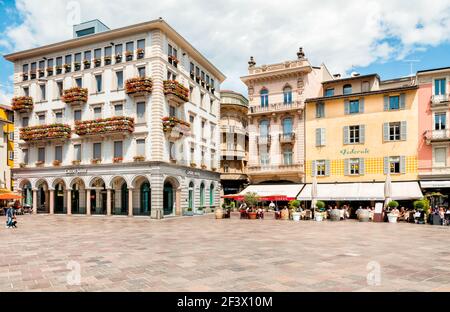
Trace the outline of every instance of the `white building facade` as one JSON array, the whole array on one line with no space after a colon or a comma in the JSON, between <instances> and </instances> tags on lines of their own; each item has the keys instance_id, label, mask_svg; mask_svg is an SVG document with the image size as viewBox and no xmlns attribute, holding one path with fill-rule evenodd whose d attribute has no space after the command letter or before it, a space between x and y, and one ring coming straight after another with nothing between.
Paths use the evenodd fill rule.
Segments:
<instances>
[{"instance_id":1,"label":"white building facade","mask_svg":"<svg viewBox=\"0 0 450 312\"><path fill-rule=\"evenodd\" d=\"M125 215L141 215L159 219L165 216L180 215L189 210L201 212L214 209L219 203L220 186L219 161L220 84L225 78L223 74L163 20L159 19L114 30L105 30L70 40L8 55L6 59L14 62L15 98L12 103L15 113L15 167L13 173L17 188L23 192L25 203L33 207L33 213ZM82 35L83 29L77 24L77 33Z\"/></svg>"}]
</instances>

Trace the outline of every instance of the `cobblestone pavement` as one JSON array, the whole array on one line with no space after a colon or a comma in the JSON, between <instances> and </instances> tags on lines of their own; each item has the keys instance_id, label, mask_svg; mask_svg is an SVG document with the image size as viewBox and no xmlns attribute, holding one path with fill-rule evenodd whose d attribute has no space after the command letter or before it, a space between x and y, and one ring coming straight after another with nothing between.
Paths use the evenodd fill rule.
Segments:
<instances>
[{"instance_id":1,"label":"cobblestone pavement","mask_svg":"<svg viewBox=\"0 0 450 312\"><path fill-rule=\"evenodd\" d=\"M0 228L2 247L0 258L0 291L367 291L450 291L450 227L408 224L360 223L354 221L326 222L303 221L299 223L288 221L276 221L270 218L263 220L239 220L237 214L226 220L215 220L213 216L175 218L158 221L141 218L113 217L19 216L19 229ZM71 285L76 281L78 265L81 272L81 284Z\"/></svg>"}]
</instances>

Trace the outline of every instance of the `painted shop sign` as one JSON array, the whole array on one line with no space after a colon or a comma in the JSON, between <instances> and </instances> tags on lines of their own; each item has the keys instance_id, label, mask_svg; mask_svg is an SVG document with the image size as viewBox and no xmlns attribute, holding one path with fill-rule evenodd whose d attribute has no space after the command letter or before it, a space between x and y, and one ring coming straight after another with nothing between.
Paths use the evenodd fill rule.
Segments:
<instances>
[{"instance_id":1,"label":"painted shop sign","mask_svg":"<svg viewBox=\"0 0 450 312\"><path fill-rule=\"evenodd\" d=\"M189 170L186 170L185 172L187 176L194 176L199 177L200 175L200 173L198 172L193 171Z\"/></svg>"},{"instance_id":2,"label":"painted shop sign","mask_svg":"<svg viewBox=\"0 0 450 312\"><path fill-rule=\"evenodd\" d=\"M344 149L340 150L340 154L344 156L349 155L362 155L369 154L369 149L367 148L360 150L353 148L351 149Z\"/></svg>"},{"instance_id":3,"label":"painted shop sign","mask_svg":"<svg viewBox=\"0 0 450 312\"><path fill-rule=\"evenodd\" d=\"M87 169L69 169L65 170L66 175L74 175L87 174Z\"/></svg>"}]
</instances>

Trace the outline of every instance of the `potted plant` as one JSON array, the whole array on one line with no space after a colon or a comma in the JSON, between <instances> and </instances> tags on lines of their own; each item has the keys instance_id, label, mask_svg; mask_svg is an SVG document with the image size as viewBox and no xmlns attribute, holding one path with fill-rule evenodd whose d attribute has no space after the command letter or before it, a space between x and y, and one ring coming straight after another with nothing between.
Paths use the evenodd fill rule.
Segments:
<instances>
[{"instance_id":1,"label":"potted plant","mask_svg":"<svg viewBox=\"0 0 450 312\"><path fill-rule=\"evenodd\" d=\"M83 62L84 66L85 69L89 69L90 68L90 64L91 64L89 60L85 59Z\"/></svg>"},{"instance_id":2,"label":"potted plant","mask_svg":"<svg viewBox=\"0 0 450 312\"><path fill-rule=\"evenodd\" d=\"M112 60L111 56L105 56L104 59L105 65L110 65L111 64L111 60Z\"/></svg>"},{"instance_id":3,"label":"potted plant","mask_svg":"<svg viewBox=\"0 0 450 312\"><path fill-rule=\"evenodd\" d=\"M71 70L71 65L69 64L64 64L64 68L66 73L70 72Z\"/></svg>"},{"instance_id":4,"label":"potted plant","mask_svg":"<svg viewBox=\"0 0 450 312\"><path fill-rule=\"evenodd\" d=\"M257 213L254 208L257 204L259 200L258 194L250 192L244 195L244 200L247 205L250 209L250 210L248 213L249 219L256 219L257 215Z\"/></svg>"},{"instance_id":5,"label":"potted plant","mask_svg":"<svg viewBox=\"0 0 450 312\"><path fill-rule=\"evenodd\" d=\"M116 54L115 57L116 63L118 63L122 62L122 54Z\"/></svg>"},{"instance_id":6,"label":"potted plant","mask_svg":"<svg viewBox=\"0 0 450 312\"><path fill-rule=\"evenodd\" d=\"M419 216L416 220L416 223L421 224L425 224L429 214L430 209L430 205L428 200L425 198L423 198L423 199L415 201L413 204L414 208L417 212L420 212L420 218Z\"/></svg>"},{"instance_id":7,"label":"potted plant","mask_svg":"<svg viewBox=\"0 0 450 312\"><path fill-rule=\"evenodd\" d=\"M322 201L317 201L316 204L316 210L314 214L315 221L321 222L322 221L323 221L325 213L325 203Z\"/></svg>"},{"instance_id":8,"label":"potted plant","mask_svg":"<svg viewBox=\"0 0 450 312\"><path fill-rule=\"evenodd\" d=\"M340 221L340 213L339 209L335 208L332 208L330 212L330 220L333 221Z\"/></svg>"},{"instance_id":9,"label":"potted plant","mask_svg":"<svg viewBox=\"0 0 450 312\"><path fill-rule=\"evenodd\" d=\"M38 161L35 163L36 167L43 167L44 165L44 161Z\"/></svg>"},{"instance_id":10,"label":"potted plant","mask_svg":"<svg viewBox=\"0 0 450 312\"><path fill-rule=\"evenodd\" d=\"M75 71L79 71L81 68L81 63L77 62L76 63L75 61L74 66Z\"/></svg>"},{"instance_id":11,"label":"potted plant","mask_svg":"<svg viewBox=\"0 0 450 312\"><path fill-rule=\"evenodd\" d=\"M73 160L72 163L72 165L80 165L81 161L79 160Z\"/></svg>"},{"instance_id":12,"label":"potted plant","mask_svg":"<svg viewBox=\"0 0 450 312\"><path fill-rule=\"evenodd\" d=\"M48 77L49 75L50 77L53 73L53 67L47 67L46 69Z\"/></svg>"},{"instance_id":13,"label":"potted plant","mask_svg":"<svg viewBox=\"0 0 450 312\"><path fill-rule=\"evenodd\" d=\"M226 207L225 202L222 206L222 207L217 208L215 211L215 218L218 219L223 219L224 217L224 213L226 208L224 207Z\"/></svg>"},{"instance_id":14,"label":"potted plant","mask_svg":"<svg viewBox=\"0 0 450 312\"><path fill-rule=\"evenodd\" d=\"M133 58L133 51L126 51L125 53L126 59L127 61L131 61Z\"/></svg>"},{"instance_id":15,"label":"potted plant","mask_svg":"<svg viewBox=\"0 0 450 312\"><path fill-rule=\"evenodd\" d=\"M389 223L397 223L398 215L399 217L399 212L397 208L399 205L399 203L397 201L393 200L388 203L388 207L390 208L391 212L387 214Z\"/></svg>"},{"instance_id":16,"label":"potted plant","mask_svg":"<svg viewBox=\"0 0 450 312\"><path fill-rule=\"evenodd\" d=\"M207 167L207 165L203 163L202 162L201 167L202 169L206 169Z\"/></svg>"},{"instance_id":17,"label":"potted plant","mask_svg":"<svg viewBox=\"0 0 450 312\"><path fill-rule=\"evenodd\" d=\"M45 74L43 69L38 69L38 77L40 78L44 77L44 73Z\"/></svg>"},{"instance_id":18,"label":"potted plant","mask_svg":"<svg viewBox=\"0 0 450 312\"><path fill-rule=\"evenodd\" d=\"M291 200L289 203L289 205L291 212L292 217L295 222L299 222L300 220L301 215L298 209L300 206L300 201L298 200Z\"/></svg>"},{"instance_id":19,"label":"potted plant","mask_svg":"<svg viewBox=\"0 0 450 312\"><path fill-rule=\"evenodd\" d=\"M31 79L35 79L36 77L36 70L30 70L30 75Z\"/></svg>"},{"instance_id":20,"label":"potted plant","mask_svg":"<svg viewBox=\"0 0 450 312\"><path fill-rule=\"evenodd\" d=\"M145 157L141 155L140 155L133 157L133 159L136 163L137 162L145 161Z\"/></svg>"},{"instance_id":21,"label":"potted plant","mask_svg":"<svg viewBox=\"0 0 450 312\"><path fill-rule=\"evenodd\" d=\"M369 222L370 220L371 214L369 210L367 209L359 208L356 212L357 217L360 222Z\"/></svg>"},{"instance_id":22,"label":"potted plant","mask_svg":"<svg viewBox=\"0 0 450 312\"><path fill-rule=\"evenodd\" d=\"M216 170L217 172L217 168L216 167L212 167L211 170L215 172Z\"/></svg>"},{"instance_id":23,"label":"potted plant","mask_svg":"<svg viewBox=\"0 0 450 312\"><path fill-rule=\"evenodd\" d=\"M91 162L91 164L99 164L101 161L101 159L92 159Z\"/></svg>"},{"instance_id":24,"label":"potted plant","mask_svg":"<svg viewBox=\"0 0 450 312\"><path fill-rule=\"evenodd\" d=\"M113 159L113 163L122 163L123 159L123 157L114 157Z\"/></svg>"},{"instance_id":25,"label":"potted plant","mask_svg":"<svg viewBox=\"0 0 450 312\"><path fill-rule=\"evenodd\" d=\"M203 215L204 213L204 207L199 207L197 210L197 215Z\"/></svg>"},{"instance_id":26,"label":"potted plant","mask_svg":"<svg viewBox=\"0 0 450 312\"><path fill-rule=\"evenodd\" d=\"M29 80L28 79L28 73L23 73L22 75L23 81Z\"/></svg>"},{"instance_id":27,"label":"potted plant","mask_svg":"<svg viewBox=\"0 0 450 312\"><path fill-rule=\"evenodd\" d=\"M20 168L26 168L27 164L23 163L21 163L19 164Z\"/></svg>"},{"instance_id":28,"label":"potted plant","mask_svg":"<svg viewBox=\"0 0 450 312\"><path fill-rule=\"evenodd\" d=\"M61 165L61 161L59 160L54 160L53 162L53 166L60 166Z\"/></svg>"},{"instance_id":29,"label":"potted plant","mask_svg":"<svg viewBox=\"0 0 450 312\"><path fill-rule=\"evenodd\" d=\"M137 55L138 59L142 59L144 57L145 51L143 48L138 48L137 51Z\"/></svg>"},{"instance_id":30,"label":"potted plant","mask_svg":"<svg viewBox=\"0 0 450 312\"><path fill-rule=\"evenodd\" d=\"M193 211L191 207L188 207L184 213L185 216L193 216Z\"/></svg>"},{"instance_id":31,"label":"potted plant","mask_svg":"<svg viewBox=\"0 0 450 312\"><path fill-rule=\"evenodd\" d=\"M95 67L99 67L101 64L101 59L98 58L94 58L93 61Z\"/></svg>"},{"instance_id":32,"label":"potted plant","mask_svg":"<svg viewBox=\"0 0 450 312\"><path fill-rule=\"evenodd\" d=\"M191 162L190 165L193 169L194 168L197 166L195 162Z\"/></svg>"}]
</instances>

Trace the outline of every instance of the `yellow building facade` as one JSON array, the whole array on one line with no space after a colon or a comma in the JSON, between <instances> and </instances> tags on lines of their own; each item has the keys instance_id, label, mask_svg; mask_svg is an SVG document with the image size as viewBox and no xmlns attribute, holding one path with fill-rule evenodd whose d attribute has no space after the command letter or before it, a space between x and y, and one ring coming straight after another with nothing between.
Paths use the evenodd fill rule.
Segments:
<instances>
[{"instance_id":1,"label":"yellow building facade","mask_svg":"<svg viewBox=\"0 0 450 312\"><path fill-rule=\"evenodd\" d=\"M323 83L323 97L306 100L305 143L306 148L305 163L306 182L310 183L315 175L319 183L384 182L389 171L393 181L417 181L418 170L417 165L418 127L418 102L417 87L412 79L400 79L382 82L377 75L367 75L329 81Z\"/></svg>"},{"instance_id":2,"label":"yellow building facade","mask_svg":"<svg viewBox=\"0 0 450 312\"><path fill-rule=\"evenodd\" d=\"M1 155L0 166L1 175L0 177L0 181L5 183L0 183L0 188L3 189L13 190L13 185L11 177L11 170L14 165L14 115L11 107L4 105L0 105L0 122L2 126L0 144Z\"/></svg>"}]
</instances>

